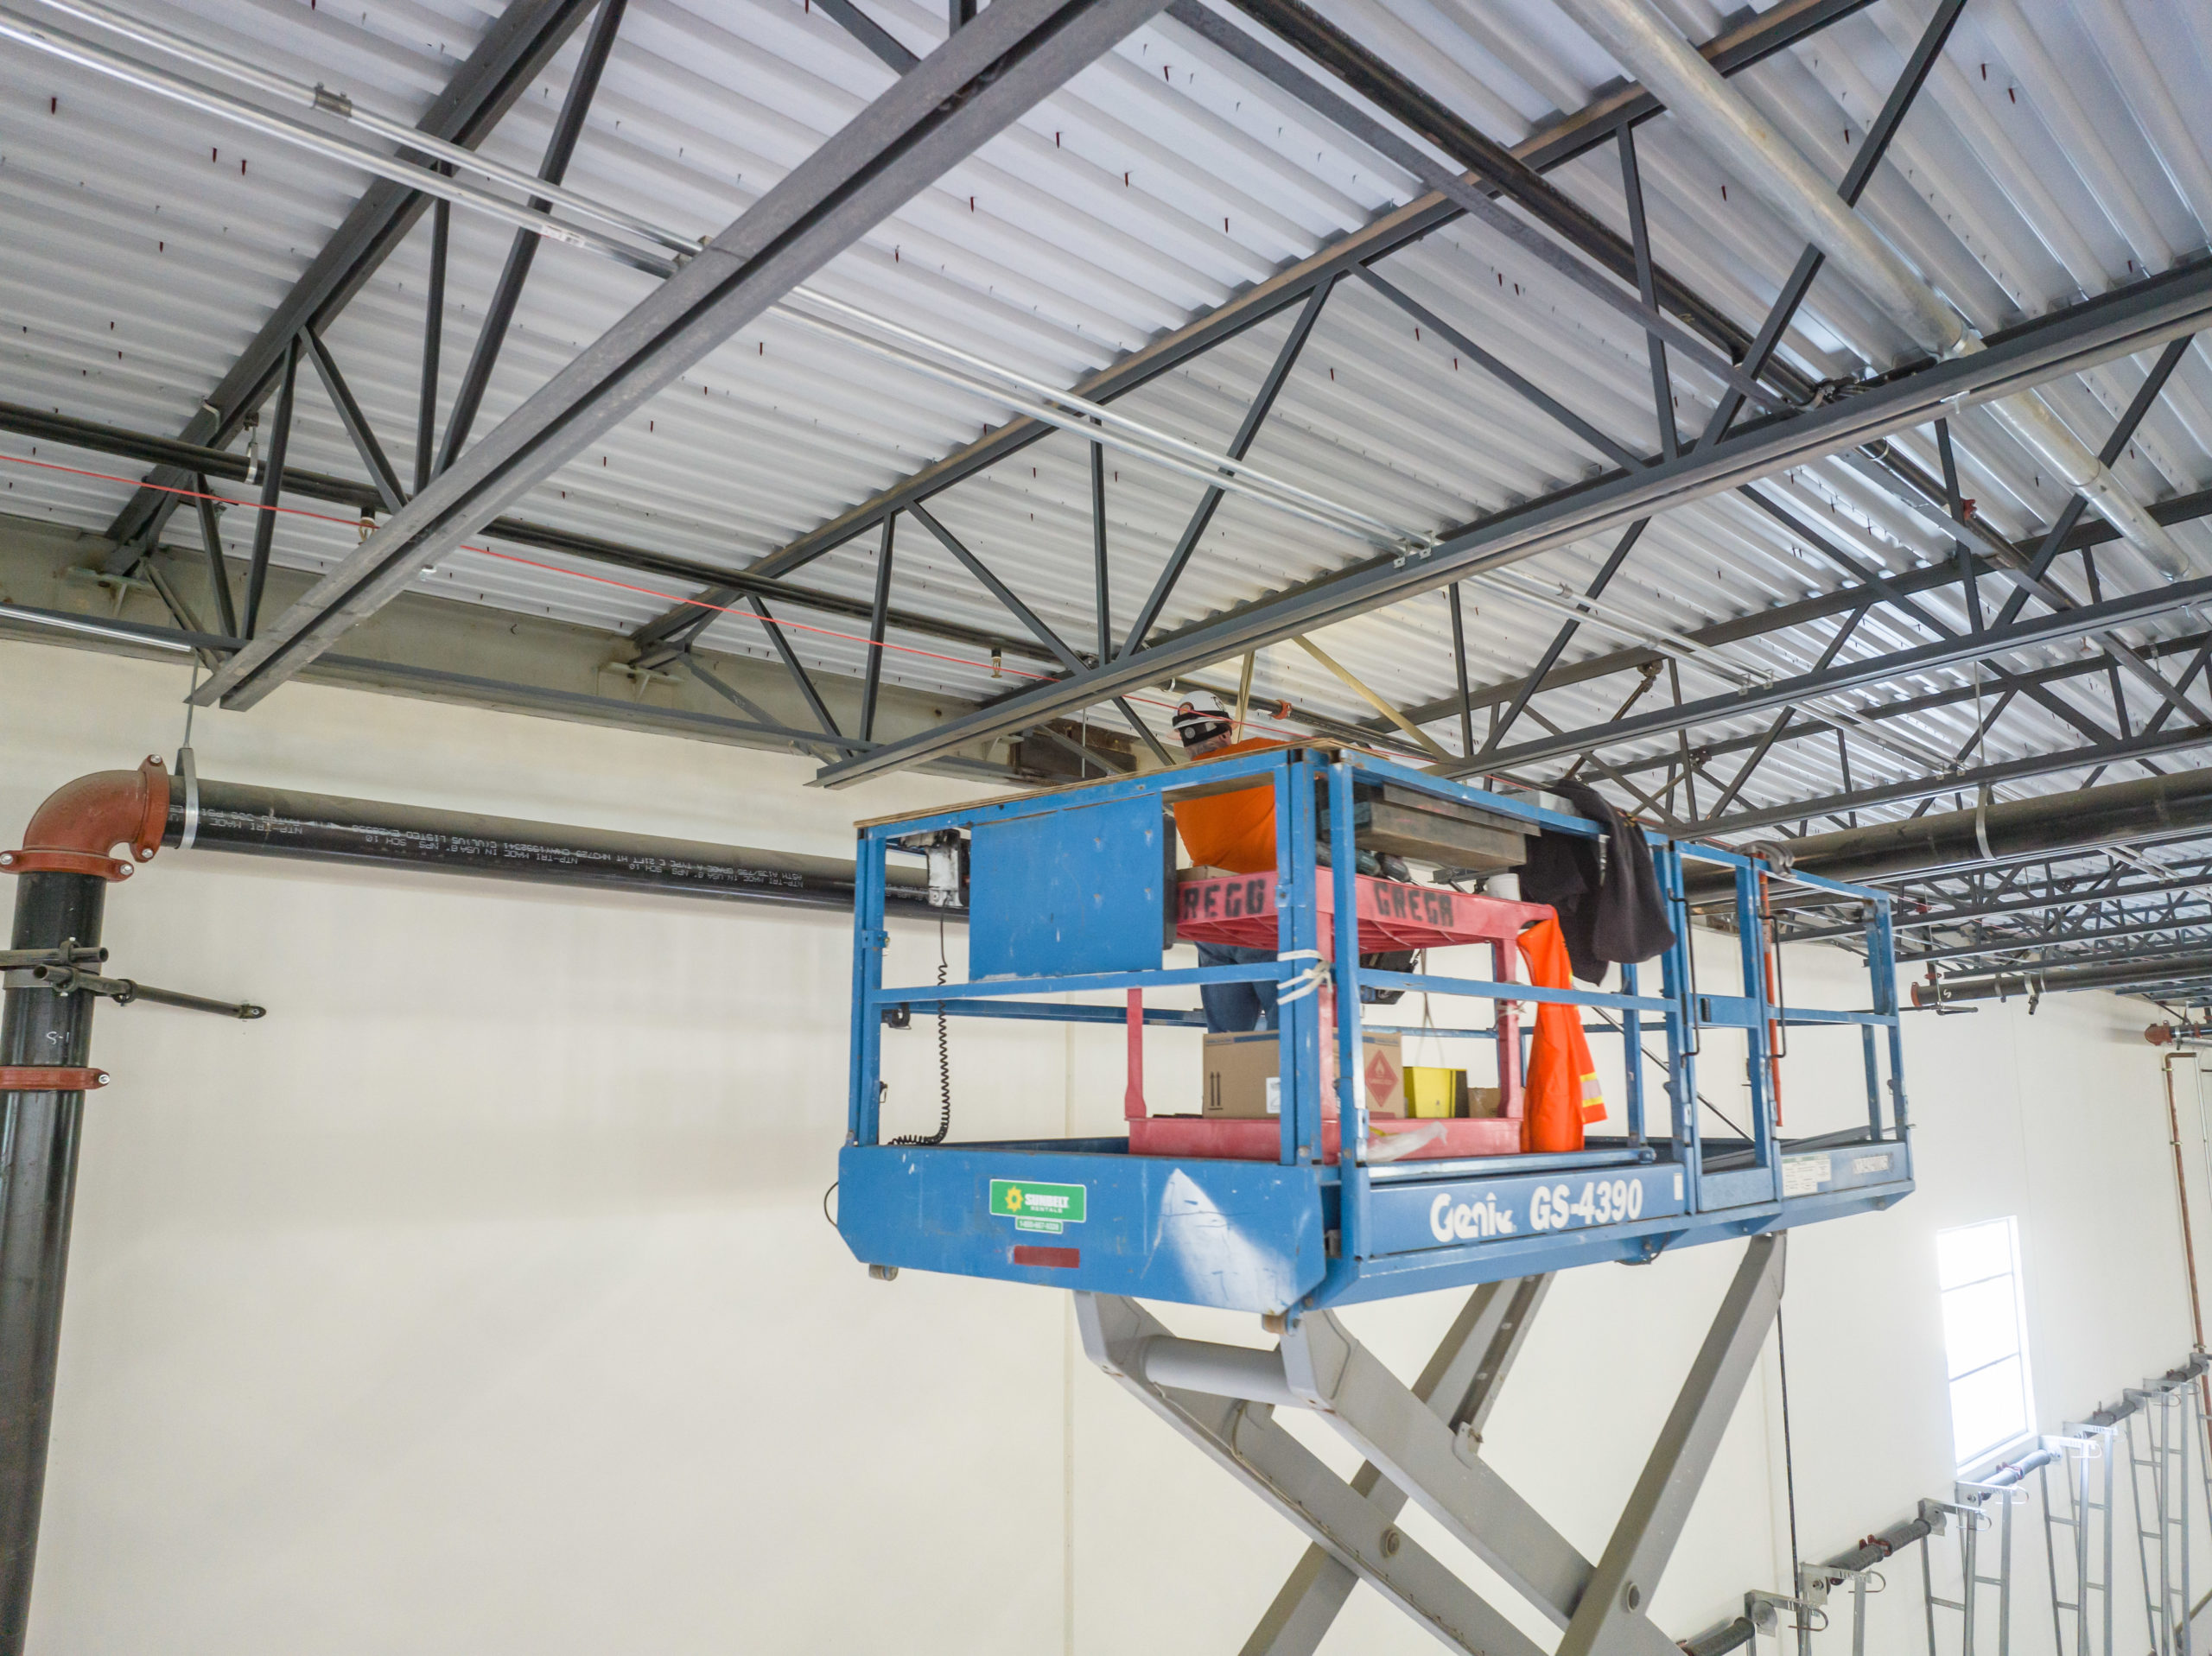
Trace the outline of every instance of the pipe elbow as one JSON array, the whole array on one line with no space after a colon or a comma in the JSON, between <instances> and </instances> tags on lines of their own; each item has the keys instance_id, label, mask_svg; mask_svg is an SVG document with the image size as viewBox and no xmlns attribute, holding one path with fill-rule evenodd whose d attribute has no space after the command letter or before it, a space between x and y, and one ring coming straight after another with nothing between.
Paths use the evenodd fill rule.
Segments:
<instances>
[{"instance_id":1,"label":"pipe elbow","mask_svg":"<svg viewBox=\"0 0 2212 1656\"><path fill-rule=\"evenodd\" d=\"M0 872L63 872L92 875L117 882L130 877L137 863L149 860L160 847L168 816L169 777L159 756L149 756L137 770L90 773L57 789L32 815L20 850L0 851ZM110 855L118 844L129 847L127 859Z\"/></svg>"}]
</instances>

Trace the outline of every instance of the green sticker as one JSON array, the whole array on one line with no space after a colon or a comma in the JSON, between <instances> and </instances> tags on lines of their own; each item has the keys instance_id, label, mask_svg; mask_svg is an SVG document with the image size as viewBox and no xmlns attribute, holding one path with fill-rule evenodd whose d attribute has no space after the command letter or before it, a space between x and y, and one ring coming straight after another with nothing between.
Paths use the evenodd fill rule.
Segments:
<instances>
[{"instance_id":1,"label":"green sticker","mask_svg":"<svg viewBox=\"0 0 2212 1656\"><path fill-rule=\"evenodd\" d=\"M995 1216L1014 1220L1016 1229L1060 1233L1066 1224L1084 1222L1086 1216L1086 1187L1080 1184L1043 1183L1007 1179L992 1179L989 1187L989 1209Z\"/></svg>"}]
</instances>

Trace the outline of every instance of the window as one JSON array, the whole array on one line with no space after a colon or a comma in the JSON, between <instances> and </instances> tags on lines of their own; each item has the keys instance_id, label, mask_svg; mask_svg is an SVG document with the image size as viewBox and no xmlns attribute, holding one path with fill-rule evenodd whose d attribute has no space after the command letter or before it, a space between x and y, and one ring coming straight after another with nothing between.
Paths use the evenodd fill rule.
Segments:
<instances>
[{"instance_id":1,"label":"window","mask_svg":"<svg viewBox=\"0 0 2212 1656\"><path fill-rule=\"evenodd\" d=\"M1962 1472L2030 1433L2034 1418L2019 1270L2016 1221L2009 1217L1939 1233L1936 1240L1955 1458Z\"/></svg>"}]
</instances>

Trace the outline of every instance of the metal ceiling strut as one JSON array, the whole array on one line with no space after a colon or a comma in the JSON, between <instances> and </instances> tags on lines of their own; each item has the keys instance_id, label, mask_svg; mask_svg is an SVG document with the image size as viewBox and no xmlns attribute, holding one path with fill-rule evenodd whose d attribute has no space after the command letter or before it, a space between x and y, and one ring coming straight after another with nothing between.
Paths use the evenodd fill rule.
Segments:
<instances>
[{"instance_id":1,"label":"metal ceiling strut","mask_svg":"<svg viewBox=\"0 0 2212 1656\"><path fill-rule=\"evenodd\" d=\"M1861 658L1748 688L1734 689L1613 724L1608 728L1569 732L1503 750L1478 765L1456 767L1464 770L1517 766L1573 752L1595 743L1630 741L1682 729L1707 720L1777 708L1808 697L1880 683L1901 676L1978 660L1985 656L2095 634L2212 600L2212 577L2107 599L2104 602L2050 613L1978 635L1956 635L1882 656ZM1789 815L1805 814L1795 804L1786 808Z\"/></svg>"},{"instance_id":2,"label":"metal ceiling strut","mask_svg":"<svg viewBox=\"0 0 2212 1656\"><path fill-rule=\"evenodd\" d=\"M1663 98L1671 112L1708 153L1728 166L1807 241L1814 244L1918 347L1946 358L1971 354L1982 347L1950 307L1852 207L1842 202L1816 168L1719 77L1644 0L1562 0L1566 9L1634 76ZM1988 409L2020 442L2065 479L2171 579L2188 573L2190 565L2183 551L2119 479L2030 390L1992 400Z\"/></svg>"},{"instance_id":3,"label":"metal ceiling strut","mask_svg":"<svg viewBox=\"0 0 2212 1656\"><path fill-rule=\"evenodd\" d=\"M1157 12L1161 0L998 0L831 136L687 263L490 432L303 596L202 688L200 702L249 707L328 647L352 625L383 606L435 562L628 414Z\"/></svg>"},{"instance_id":4,"label":"metal ceiling strut","mask_svg":"<svg viewBox=\"0 0 2212 1656\"><path fill-rule=\"evenodd\" d=\"M1135 390L1282 311L1306 301L1315 289L1409 245L1462 216L1460 206L1440 192L1432 192L1373 221L1181 327L1077 383L1074 390L1086 398L1105 403ZM928 498L1051 435L1054 427L1019 414L982 436L791 541L752 565L749 574L781 576L839 547L913 502ZM1872 0L1785 0L1706 42L1700 50L1724 76L1739 73L1870 4ZM1621 124L1650 118L1661 107L1649 95L1633 86L1608 93L1508 151L1515 163L1541 173L1565 164L1608 140ZM679 606L638 629L633 637L642 648L656 644L696 620L696 609ZM854 33L895 68L903 47L884 51L866 32ZM703 596L709 604L728 604L725 589L709 588ZM842 0L830 13L850 29Z\"/></svg>"},{"instance_id":5,"label":"metal ceiling strut","mask_svg":"<svg viewBox=\"0 0 2212 1656\"><path fill-rule=\"evenodd\" d=\"M2212 827L2212 767L1990 804L1985 810L1967 809L1811 836L1790 842L1793 868L1828 879L1860 882L2034 853L2082 853L2103 845ZM1698 873L1688 881L1693 891L1722 891L1725 884Z\"/></svg>"},{"instance_id":6,"label":"metal ceiling strut","mask_svg":"<svg viewBox=\"0 0 2212 1656\"><path fill-rule=\"evenodd\" d=\"M1690 629L1684 636L1701 644L1719 644L1766 637L1855 610L1886 594L1875 587L1855 586ZM1656 650L1632 646L1552 668L1538 689L1553 690L1662 663L1667 658ZM1888 589L1905 595L1939 589L1955 583L1957 569L1945 566L1929 566L1887 576ZM2168 525L2212 516L2212 490L2179 496L2152 504L2152 512ZM1520 677L1471 687L1469 695L1471 708L1478 710L1509 704L1527 680ZM2118 532L2101 519L2071 529L2058 549L2061 553L2088 549L2119 539ZM1423 723L1456 715L1459 705L1457 693L1408 708L1408 715ZM1973 565L1977 579L1996 572L1994 558L1975 553ZM1867 708L1870 717L1888 713L1887 707ZM2104 670L2101 663L2091 664L2091 670Z\"/></svg>"},{"instance_id":7,"label":"metal ceiling strut","mask_svg":"<svg viewBox=\"0 0 2212 1656\"><path fill-rule=\"evenodd\" d=\"M527 229L515 230L505 261L489 301L461 383L457 391L433 471L448 470L466 444L538 251L541 238ZM627 0L601 0L598 14L563 99L537 174L543 182L562 184L620 29ZM543 213L552 204L543 198L533 196L530 206Z\"/></svg>"},{"instance_id":8,"label":"metal ceiling strut","mask_svg":"<svg viewBox=\"0 0 2212 1656\"><path fill-rule=\"evenodd\" d=\"M824 771L822 781L841 786L1243 653L1630 522L1923 422L1950 409L2155 346L2212 322L2212 260L2169 271L1992 335L1986 349L1905 371L1857 396L1741 428L1726 438L1671 460L1574 485L1454 530L1423 557L1377 555L1156 638L1147 647L1085 672L1030 688L990 707ZM2183 582L2158 593L2114 600L2025 624L2041 635L2076 636L2139 615L2165 612L2189 602ZM1498 766L1577 749L1580 739L1524 745L1497 755ZM1671 730L1711 713L1702 707L1693 718L1668 713L1642 716ZM2001 648L1986 634L1954 660ZM1796 688L1785 700L1835 687Z\"/></svg>"},{"instance_id":9,"label":"metal ceiling strut","mask_svg":"<svg viewBox=\"0 0 2212 1656\"><path fill-rule=\"evenodd\" d=\"M380 180L370 186L231 368L180 432L181 441L219 447L229 442L272 387L292 342L302 328L321 329L358 292L412 226L426 204L425 198L397 183ZM423 133L473 148L480 143L587 16L594 0L511 0L419 123ZM119 573L150 548L177 498L143 487L133 495L105 532L118 546L110 570ZM170 488L191 486L190 473L166 467L156 470L147 481Z\"/></svg>"},{"instance_id":10,"label":"metal ceiling strut","mask_svg":"<svg viewBox=\"0 0 2212 1656\"><path fill-rule=\"evenodd\" d=\"M873 614L868 600L843 593L723 571L678 555L504 517L486 526L485 536L627 570L704 583L721 580L733 583L731 603L750 595L827 614L866 620ZM0 402L0 429L116 457L142 460L181 470L194 479L189 486L205 495L207 478L244 482L250 468L244 455ZM891 609L887 625L896 630L1039 661L1051 660L1050 653L1033 641L916 612ZM352 507L365 514L377 510L383 499L382 487L289 466L283 470L282 493Z\"/></svg>"},{"instance_id":11,"label":"metal ceiling strut","mask_svg":"<svg viewBox=\"0 0 2212 1656\"><path fill-rule=\"evenodd\" d=\"M1549 1279L1511 1278L1475 1291L1416 1387L1401 1382L1326 1310L1288 1313L1274 1352L1177 1338L1135 1299L1078 1291L1075 1306L1087 1356L1304 1532L1313 1544L1244 1649L1273 1656L1313 1651L1357 1579L1365 1581L1450 1647L1477 1656L1537 1656L1541 1648L1394 1522L1410 1499L1563 1631L1558 1656L1675 1656L1677 1646L1649 1618L1649 1605L1782 1302L1786 1232L1754 1235L1610 1540L1596 1561L1586 1559L1481 1457L1481 1429ZM1306 1408L1363 1455L1367 1464L1347 1482L1274 1421L1274 1409Z\"/></svg>"}]
</instances>

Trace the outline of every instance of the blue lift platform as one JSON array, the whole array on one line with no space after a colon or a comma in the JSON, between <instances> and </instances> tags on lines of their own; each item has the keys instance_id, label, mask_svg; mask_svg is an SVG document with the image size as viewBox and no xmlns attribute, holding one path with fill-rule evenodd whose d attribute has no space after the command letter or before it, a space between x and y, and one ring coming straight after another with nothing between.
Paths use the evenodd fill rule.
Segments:
<instances>
[{"instance_id":1,"label":"blue lift platform","mask_svg":"<svg viewBox=\"0 0 2212 1656\"><path fill-rule=\"evenodd\" d=\"M1649 835L1678 942L1659 961L1660 993L1639 992L1651 968L1622 968L1619 993L1540 988L1517 981L1368 970L1349 951L1328 964L1333 1020L1308 986L1330 936L1357 934L1356 880L1331 881L1321 846L1351 844L1371 799L1420 796L1538 830L1594 837L1598 824L1347 751L1291 746L867 825L859 831L849 1137L840 1161L840 1228L856 1257L872 1266L933 1271L1274 1314L1525 1276L1596 1260L1648 1261L1667 1249L1827 1220L1891 1203L1912 1190L1888 896L1801 875L1793 883L1863 904L1870 1006L1852 1011L1783 1005L1766 993L1765 892L1792 879L1727 849ZM1151 992L1240 979L1285 985L1279 1032L1281 1120L1271 1160L1134 1153L1124 1138L898 1145L880 1141L879 1075L884 1031L922 1014L1124 1023L1125 1008L1041 998L1108 990L1137 1003ZM1617 1033L1626 1047L1625 1132L1572 1152L1385 1161L1371 1156L1358 1069L1363 987L1421 992L1505 1006L1553 1001L1599 1010L1593 1038ZM1170 968L1175 841L1168 809L1178 797L1257 785L1276 793L1278 960L1255 965ZM942 986L884 984L885 868L893 848L957 841L966 854L970 980ZM1857 1025L1862 1035L1866 1126L1793 1144L1775 1133L1770 1089L1776 1031L1806 1025ZM1732 871L1742 993L1702 993L1690 962L1683 869L1696 861ZM1696 1101L1700 1031L1742 1031L1750 1089L1750 1139L1708 1137ZM1354 1153L1330 1159L1325 1140L1322 1041L1333 1022L1338 1116ZM1145 1006L1147 1026L1199 1025L1198 1013ZM1663 1056L1663 1085L1648 1111L1647 1070ZM1448 1034L1495 1037L1491 1022Z\"/></svg>"},{"instance_id":2,"label":"blue lift platform","mask_svg":"<svg viewBox=\"0 0 2212 1656\"><path fill-rule=\"evenodd\" d=\"M1619 993L1544 989L1516 980L1509 942L1486 980L1366 969L1360 948L1454 931L1456 904L1433 885L1378 894L1322 867L1321 847L1347 847L1409 804L1513 829L1595 836L1596 824L1354 753L1312 746L1273 750L861 827L859 844L849 1137L840 1159L839 1228L878 1277L910 1268L1071 1289L1086 1355L1309 1539L1243 1649L1247 1656L1310 1656L1362 1581L1465 1656L1680 1656L1649 1607L1726 1425L1780 1309L1788 1228L1886 1206L1912 1190L1889 899L1881 892L1796 875L1794 882L1863 905L1870 1006L1809 1009L1770 987L1764 924L1769 891L1791 877L1725 849L1649 836L1677 941L1661 959L1657 996L1623 967ZM1482 1455L1484 1427L1558 1269L1593 1262L1649 1263L1681 1247L1748 1238L1738 1267L1603 1552L1586 1558ZM1519 1055L1515 1007L1548 1001L1589 1008L1625 1043L1625 1132L1565 1154L1400 1155L1369 1134L1358 1053L1364 991L1398 989L1492 1003L1491 1020L1446 1033L1497 1039L1502 1081ZM1131 1053L1128 1138L920 1144L881 1142L880 1067L884 1030L936 1013L1124 1024ZM1281 1119L1272 1139L1240 1131L1230 1156L1188 1125L1151 1118L1135 1079L1145 1028L1204 1025L1198 1014L1144 1004L1149 992L1236 980L1278 983ZM1276 872L1244 882L1236 929L1251 936L1250 905L1273 910L1274 957L1254 965L1167 968L1164 952L1182 918L1170 808L1178 797L1265 784L1275 792ZM886 986L885 868L894 847L930 854L944 895L966 884L971 979L964 984ZM1783 1139L1770 1086L1782 1031L1815 1024L1859 1028L1866 1085L1866 1123L1815 1139ZM1368 1352L1333 1310L1354 1302L1459 1286L1471 1291L1422 1374L1409 1386ZM1737 993L1706 993L1693 971L1684 868L1700 862L1727 869L1741 963ZM1741 1031L1752 1117L1748 1139L1706 1136L1696 1085L1703 1031ZM1528 1607L1505 1615L1397 1523L1410 1501L1491 1567ZM1272 1348L1177 1337L1142 1299L1256 1311ZM1366 1461L1347 1481L1274 1419L1282 1407L1310 1410ZM1324 1040L1337 1045L1335 1123L1324 1112ZM1039 998L1096 990L1121 995L1122 1006ZM1533 1618L1560 1630L1554 1644L1523 1631ZM1665 1073L1647 1122L1647 1069Z\"/></svg>"}]
</instances>

